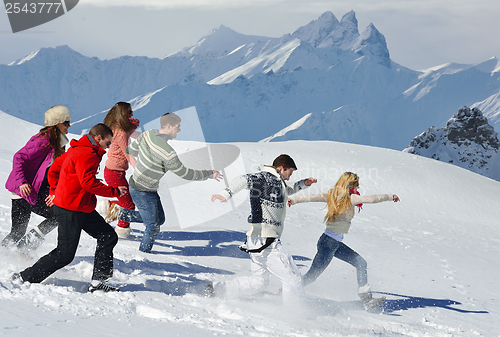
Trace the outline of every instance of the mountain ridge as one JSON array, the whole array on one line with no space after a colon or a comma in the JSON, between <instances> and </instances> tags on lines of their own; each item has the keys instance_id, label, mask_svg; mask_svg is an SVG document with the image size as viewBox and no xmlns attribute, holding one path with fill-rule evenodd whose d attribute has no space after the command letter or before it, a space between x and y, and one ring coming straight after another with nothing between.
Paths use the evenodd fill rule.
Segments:
<instances>
[{"instance_id":1,"label":"mountain ridge","mask_svg":"<svg viewBox=\"0 0 500 337\"><path fill-rule=\"evenodd\" d=\"M280 140L295 140L289 126L309 115L298 128L303 128L313 122L318 126L301 133L301 137L363 144L401 150L407 146L413 136L431 125L443 126L458 107L486 102L483 111L494 127L499 120L495 98L500 91L500 73L497 58L473 65L442 65L421 73L392 62L384 35L371 24L359 35L355 13L351 10L338 21L332 13L328 12L292 33L276 38L243 35L221 25L191 46L162 59L126 56L105 61L86 57L65 47L43 49L9 66L0 66L0 110L38 124L43 124L43 111L55 104L66 104L73 114L73 128L83 131L102 120L102 114L118 101L142 102L133 108L143 123L153 120L165 112L196 106L208 142L257 141L269 138L287 128L289 132L281 133Z\"/></svg>"}]
</instances>

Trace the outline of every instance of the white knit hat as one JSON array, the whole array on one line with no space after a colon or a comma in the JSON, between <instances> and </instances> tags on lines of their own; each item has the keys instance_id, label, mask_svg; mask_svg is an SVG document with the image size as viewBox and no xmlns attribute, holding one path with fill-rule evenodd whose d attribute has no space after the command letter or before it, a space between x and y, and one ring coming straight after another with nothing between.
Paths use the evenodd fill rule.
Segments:
<instances>
[{"instance_id":1,"label":"white knit hat","mask_svg":"<svg viewBox=\"0 0 500 337\"><path fill-rule=\"evenodd\" d=\"M45 112L44 124L47 127L53 126L66 121L71 121L71 116L69 110L66 106L62 105L55 105Z\"/></svg>"}]
</instances>

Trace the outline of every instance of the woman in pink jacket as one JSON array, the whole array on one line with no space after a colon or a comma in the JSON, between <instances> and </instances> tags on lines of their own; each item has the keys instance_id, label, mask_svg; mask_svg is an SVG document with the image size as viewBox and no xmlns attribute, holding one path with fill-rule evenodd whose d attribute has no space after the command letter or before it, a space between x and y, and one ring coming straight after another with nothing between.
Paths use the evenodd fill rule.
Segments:
<instances>
[{"instance_id":1,"label":"woman in pink jacket","mask_svg":"<svg viewBox=\"0 0 500 337\"><path fill-rule=\"evenodd\" d=\"M135 130L139 125L139 120L132 118L133 112L130 104L126 102L117 102L109 111L104 119L103 123L110 127L113 132L113 139L107 154L108 158L105 164L104 177L108 185L113 187L122 186L128 186L126 175L126 171L129 167L129 162L133 162L134 158L126 154L125 150L128 146L130 137ZM130 234L130 223L123 220L118 220L118 224L115 230L117 234L120 238L128 238ZM129 193L118 197L117 205L123 208L133 210L135 209L135 205ZM111 206L109 213L106 219L109 222L113 221L119 213L119 209L114 202Z\"/></svg>"},{"instance_id":2,"label":"woman in pink jacket","mask_svg":"<svg viewBox=\"0 0 500 337\"><path fill-rule=\"evenodd\" d=\"M45 127L28 141L26 145L15 154L13 160L13 169L8 178L5 187L10 193L12 201L12 209L11 213L12 225L11 231L1 242L2 246L10 247L17 243L18 250L25 255L29 255L29 250L35 250L44 240L44 236L54 229L58 224L51 208L46 205L45 200L48 196L49 186L47 180L47 171L52 162L65 151L64 147L68 142L66 135L70 126L71 116L68 108L62 105L55 105L45 112L44 121ZM46 219L25 235L32 211Z\"/></svg>"}]
</instances>

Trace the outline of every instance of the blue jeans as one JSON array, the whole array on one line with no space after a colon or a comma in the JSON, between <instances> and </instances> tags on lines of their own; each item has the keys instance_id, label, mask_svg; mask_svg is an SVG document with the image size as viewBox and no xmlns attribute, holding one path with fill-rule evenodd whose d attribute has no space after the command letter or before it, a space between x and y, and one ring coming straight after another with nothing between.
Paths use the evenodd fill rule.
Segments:
<instances>
[{"instance_id":1,"label":"blue jeans","mask_svg":"<svg viewBox=\"0 0 500 337\"><path fill-rule=\"evenodd\" d=\"M165 215L158 192L149 192L136 190L130 186L129 188L129 192L138 210L138 215L136 210L128 212L130 222L140 222L144 223L145 227L139 250L150 254L153 245L157 236L160 231L160 227L165 221Z\"/></svg>"},{"instance_id":2,"label":"blue jeans","mask_svg":"<svg viewBox=\"0 0 500 337\"><path fill-rule=\"evenodd\" d=\"M143 223L142 217L139 211L131 210L132 209L121 208L120 213L117 220L121 220L127 222L132 222ZM140 191L135 191L138 192Z\"/></svg>"},{"instance_id":3,"label":"blue jeans","mask_svg":"<svg viewBox=\"0 0 500 337\"><path fill-rule=\"evenodd\" d=\"M322 234L317 243L317 252L310 268L303 277L303 281L304 285L314 282L322 273L330 263L334 256L335 257L352 265L357 269L357 280L359 287L361 287L367 284L367 263L359 254L344 244L324 234Z\"/></svg>"}]
</instances>

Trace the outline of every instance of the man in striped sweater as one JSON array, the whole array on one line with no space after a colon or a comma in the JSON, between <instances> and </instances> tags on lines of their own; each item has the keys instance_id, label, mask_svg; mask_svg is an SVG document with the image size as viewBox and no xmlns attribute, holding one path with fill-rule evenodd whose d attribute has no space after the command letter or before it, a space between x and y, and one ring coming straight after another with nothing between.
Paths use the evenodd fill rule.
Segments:
<instances>
[{"instance_id":1,"label":"man in striped sweater","mask_svg":"<svg viewBox=\"0 0 500 337\"><path fill-rule=\"evenodd\" d=\"M143 133L131 144L126 148L126 153L138 159L129 182L130 194L138 210L139 216L136 211L122 209L119 219L131 222L144 222L145 229L139 249L144 252L150 253L161 226L165 221L165 215L158 192L159 182L167 171L171 171L183 179L195 181L201 181L210 178L220 181L222 177L220 172L213 170L197 170L186 168L179 159L176 153L167 141L176 138L180 130L181 118L173 113L166 113L160 118L161 130L152 129Z\"/></svg>"}]
</instances>

